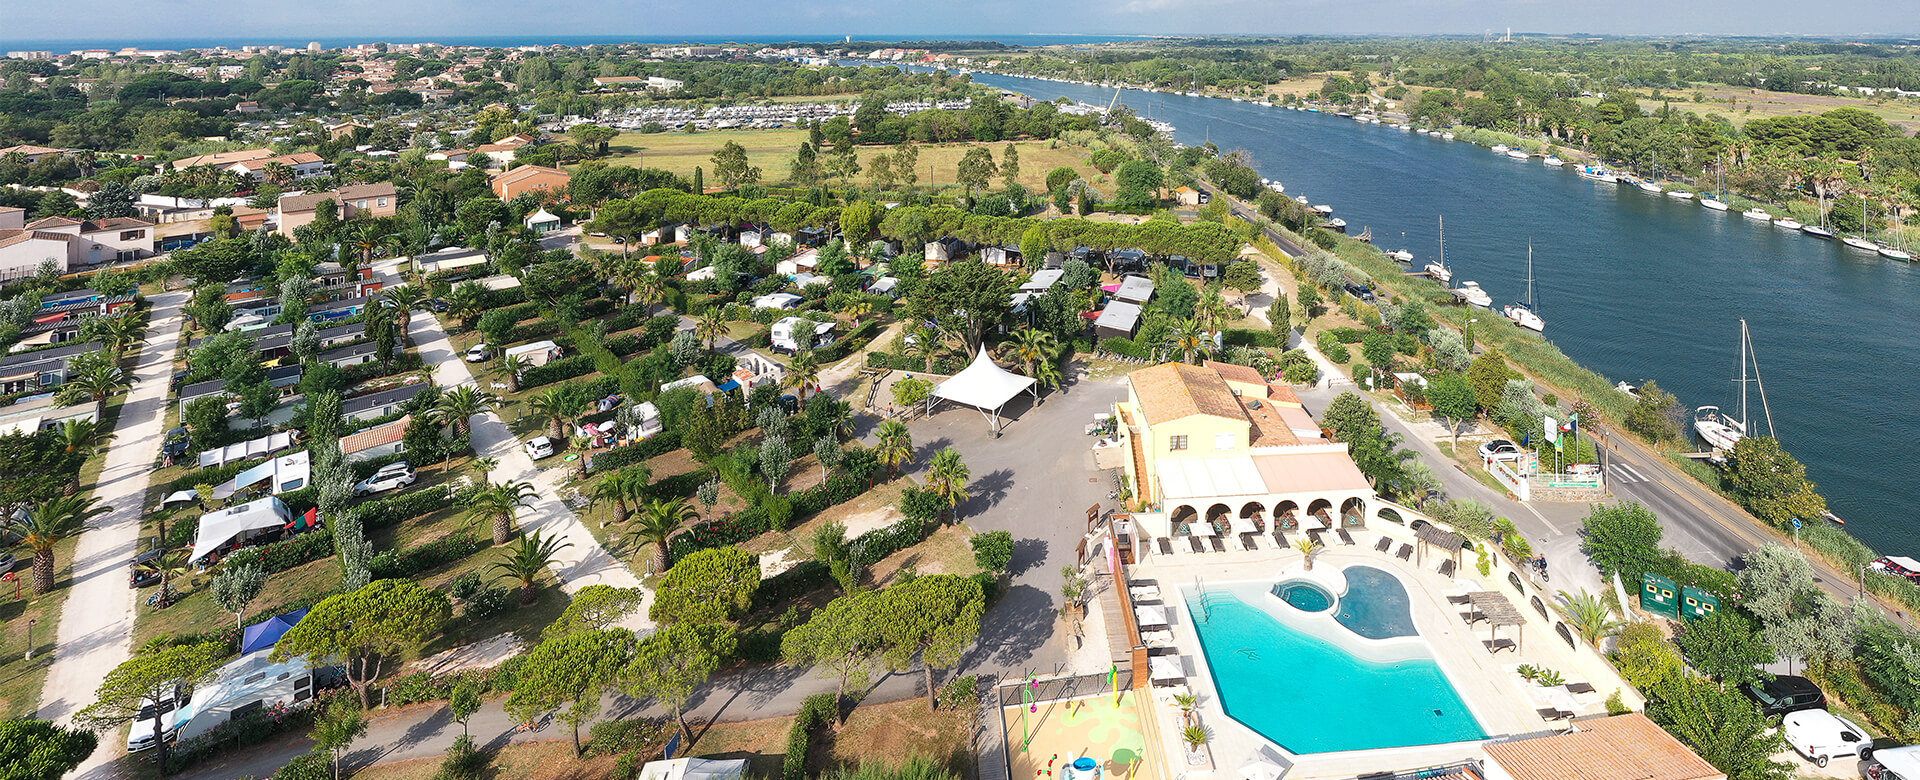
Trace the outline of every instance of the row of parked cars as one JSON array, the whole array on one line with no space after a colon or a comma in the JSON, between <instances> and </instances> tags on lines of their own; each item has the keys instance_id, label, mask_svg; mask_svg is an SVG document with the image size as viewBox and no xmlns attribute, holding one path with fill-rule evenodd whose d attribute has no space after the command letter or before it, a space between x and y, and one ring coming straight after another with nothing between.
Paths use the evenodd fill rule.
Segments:
<instances>
[{"instance_id":1,"label":"row of parked cars","mask_svg":"<svg viewBox=\"0 0 1920 780\"><path fill-rule=\"evenodd\" d=\"M1781 730L1790 747L1805 759L1824 769L1835 758L1858 757L1862 775L1870 780L1920 780L1920 746L1893 747L1876 750L1868 732L1853 721L1826 710L1827 700L1818 685L1801 676L1779 675L1763 682L1743 684L1739 689L1759 705L1764 715L1781 717Z\"/></svg>"}]
</instances>

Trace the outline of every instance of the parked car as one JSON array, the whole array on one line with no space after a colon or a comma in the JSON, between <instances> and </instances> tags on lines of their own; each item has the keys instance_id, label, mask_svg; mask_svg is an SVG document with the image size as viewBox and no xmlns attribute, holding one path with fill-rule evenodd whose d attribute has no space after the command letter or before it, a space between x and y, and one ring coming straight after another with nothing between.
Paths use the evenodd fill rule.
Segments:
<instances>
[{"instance_id":1,"label":"parked car","mask_svg":"<svg viewBox=\"0 0 1920 780\"><path fill-rule=\"evenodd\" d=\"M1869 780L1920 780L1920 746L1905 746L1872 751L1870 757L1864 754L1860 763L1861 774Z\"/></svg>"},{"instance_id":2,"label":"parked car","mask_svg":"<svg viewBox=\"0 0 1920 780\"><path fill-rule=\"evenodd\" d=\"M491 348L486 343L479 343L471 347L465 352L464 357L465 361L469 363L481 363L491 359L493 355Z\"/></svg>"},{"instance_id":3,"label":"parked car","mask_svg":"<svg viewBox=\"0 0 1920 780\"><path fill-rule=\"evenodd\" d=\"M1352 284L1345 285L1345 291L1350 295L1361 300L1370 302L1375 300L1376 296L1374 292L1371 288L1364 286Z\"/></svg>"},{"instance_id":4,"label":"parked car","mask_svg":"<svg viewBox=\"0 0 1920 780\"><path fill-rule=\"evenodd\" d=\"M18 561L14 553L10 550L0 551L0 574L11 572L16 568Z\"/></svg>"},{"instance_id":5,"label":"parked car","mask_svg":"<svg viewBox=\"0 0 1920 780\"><path fill-rule=\"evenodd\" d=\"M178 708L178 692L162 697L157 705L151 701L143 701L141 707L129 729L125 748L130 753L143 751L155 747L154 730L154 718L161 718L161 738L172 742L172 718L164 717Z\"/></svg>"},{"instance_id":6,"label":"parked car","mask_svg":"<svg viewBox=\"0 0 1920 780\"><path fill-rule=\"evenodd\" d=\"M525 442L524 448L531 459L538 460L555 455L555 447L553 441L545 435L539 435Z\"/></svg>"},{"instance_id":7,"label":"parked car","mask_svg":"<svg viewBox=\"0 0 1920 780\"><path fill-rule=\"evenodd\" d=\"M1867 759L1872 753L1873 738L1858 725L1822 709L1809 709L1789 713L1782 719L1782 730L1790 746L1808 760L1823 768L1827 766L1832 758L1842 756L1856 756Z\"/></svg>"},{"instance_id":8,"label":"parked car","mask_svg":"<svg viewBox=\"0 0 1920 780\"><path fill-rule=\"evenodd\" d=\"M147 547L135 555L130 563L129 584L131 588L138 589L157 585L161 580L160 573L145 565L161 557L166 551L153 542L153 537L142 537L142 543Z\"/></svg>"},{"instance_id":9,"label":"parked car","mask_svg":"<svg viewBox=\"0 0 1920 780\"><path fill-rule=\"evenodd\" d=\"M1523 450L1509 440L1497 439L1483 444L1479 449L1479 455L1484 460L1515 461L1522 459L1525 454Z\"/></svg>"},{"instance_id":10,"label":"parked car","mask_svg":"<svg viewBox=\"0 0 1920 780\"><path fill-rule=\"evenodd\" d=\"M388 463L367 479L355 484L353 493L357 496L362 496L407 486L416 482L416 475L407 462Z\"/></svg>"},{"instance_id":11,"label":"parked car","mask_svg":"<svg viewBox=\"0 0 1920 780\"><path fill-rule=\"evenodd\" d=\"M1740 686L1741 691L1760 705L1763 714L1771 716L1782 715L1802 710L1821 709L1827 705L1824 694L1817 685L1804 677L1788 675L1780 675L1762 683L1747 683Z\"/></svg>"}]
</instances>

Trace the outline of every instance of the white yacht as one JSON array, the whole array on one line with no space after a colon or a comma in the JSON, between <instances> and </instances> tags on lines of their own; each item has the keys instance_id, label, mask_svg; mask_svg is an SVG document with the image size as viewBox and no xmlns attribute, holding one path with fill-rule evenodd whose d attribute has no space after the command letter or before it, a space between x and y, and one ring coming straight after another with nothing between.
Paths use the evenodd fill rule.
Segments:
<instances>
[{"instance_id":1,"label":"white yacht","mask_svg":"<svg viewBox=\"0 0 1920 780\"><path fill-rule=\"evenodd\" d=\"M1784 217L1774 220L1773 224L1777 227L1789 230L1798 231L1803 229L1804 225L1796 220L1789 217Z\"/></svg>"},{"instance_id":2,"label":"white yacht","mask_svg":"<svg viewBox=\"0 0 1920 780\"><path fill-rule=\"evenodd\" d=\"M1413 253L1405 249L1400 249L1384 253L1386 256L1395 261L1404 264L1411 263L1415 257Z\"/></svg>"},{"instance_id":3,"label":"white yacht","mask_svg":"<svg viewBox=\"0 0 1920 780\"><path fill-rule=\"evenodd\" d=\"M1577 172L1582 178L1607 183L1616 183L1620 182L1620 176L1612 171L1600 166L1589 165L1579 168Z\"/></svg>"},{"instance_id":4,"label":"white yacht","mask_svg":"<svg viewBox=\"0 0 1920 780\"><path fill-rule=\"evenodd\" d=\"M1548 167L1561 167L1565 162L1561 159L1554 155L1549 154L1542 159L1543 164Z\"/></svg>"},{"instance_id":5,"label":"white yacht","mask_svg":"<svg viewBox=\"0 0 1920 780\"><path fill-rule=\"evenodd\" d=\"M1873 253L1878 252L1878 246L1873 242L1867 239L1861 237L1848 235L1842 238L1842 243L1849 247L1866 252Z\"/></svg>"},{"instance_id":6,"label":"white yacht","mask_svg":"<svg viewBox=\"0 0 1920 780\"><path fill-rule=\"evenodd\" d=\"M1674 191L1668 191L1665 193L1668 197L1685 200L1689 200L1695 197L1694 193L1687 191L1676 190Z\"/></svg>"},{"instance_id":7,"label":"white yacht","mask_svg":"<svg viewBox=\"0 0 1920 780\"><path fill-rule=\"evenodd\" d=\"M1523 302L1511 304L1503 308L1503 314L1517 325L1538 332L1544 333L1544 322L1534 310L1534 281L1532 267L1532 249L1529 245L1527 292Z\"/></svg>"},{"instance_id":8,"label":"white yacht","mask_svg":"<svg viewBox=\"0 0 1920 780\"><path fill-rule=\"evenodd\" d=\"M1530 154L1523 150L1516 149L1507 151L1505 155L1512 159L1521 160L1526 160L1530 158Z\"/></svg>"},{"instance_id":9,"label":"white yacht","mask_svg":"<svg viewBox=\"0 0 1920 780\"><path fill-rule=\"evenodd\" d=\"M1655 194L1659 194L1663 192L1662 188L1652 179L1640 179L1634 181L1635 186L1642 191Z\"/></svg>"},{"instance_id":10,"label":"white yacht","mask_svg":"<svg viewBox=\"0 0 1920 780\"><path fill-rule=\"evenodd\" d=\"M1491 296L1481 288L1476 281L1463 281L1460 287L1452 291L1470 306L1486 309L1490 309L1492 301Z\"/></svg>"},{"instance_id":11,"label":"white yacht","mask_svg":"<svg viewBox=\"0 0 1920 780\"><path fill-rule=\"evenodd\" d=\"M1440 216L1439 221L1439 242L1440 246L1438 259L1428 262L1423 269L1425 274L1443 284L1450 283L1453 276L1451 269L1445 264L1444 216Z\"/></svg>"},{"instance_id":12,"label":"white yacht","mask_svg":"<svg viewBox=\"0 0 1920 780\"><path fill-rule=\"evenodd\" d=\"M1317 214L1323 217L1331 215L1333 211L1333 207L1326 205L1311 205L1310 209Z\"/></svg>"},{"instance_id":13,"label":"white yacht","mask_svg":"<svg viewBox=\"0 0 1920 780\"><path fill-rule=\"evenodd\" d=\"M1769 222L1773 221L1773 216L1768 212L1762 209L1755 207L1742 212L1743 217L1752 220L1763 222Z\"/></svg>"},{"instance_id":14,"label":"white yacht","mask_svg":"<svg viewBox=\"0 0 1920 780\"><path fill-rule=\"evenodd\" d=\"M1725 212L1729 210L1728 204L1712 196L1700 197L1700 204L1707 209L1721 212Z\"/></svg>"},{"instance_id":15,"label":"white yacht","mask_svg":"<svg viewBox=\"0 0 1920 780\"><path fill-rule=\"evenodd\" d=\"M1774 434L1773 423L1764 390L1746 321L1741 319L1740 385L1740 413L1737 420L1716 406L1702 406L1695 410L1694 428L1701 441L1718 450L1729 451L1748 434L1748 384L1752 383L1759 389L1769 434Z\"/></svg>"},{"instance_id":16,"label":"white yacht","mask_svg":"<svg viewBox=\"0 0 1920 780\"><path fill-rule=\"evenodd\" d=\"M1503 144L1492 146L1492 152L1499 154L1506 154L1511 148Z\"/></svg>"},{"instance_id":17,"label":"white yacht","mask_svg":"<svg viewBox=\"0 0 1920 780\"><path fill-rule=\"evenodd\" d=\"M1876 247L1877 253L1886 258L1891 259L1909 262L1913 261L1912 255L1908 252L1902 249L1892 246L1882 244Z\"/></svg>"},{"instance_id":18,"label":"white yacht","mask_svg":"<svg viewBox=\"0 0 1920 780\"><path fill-rule=\"evenodd\" d=\"M1456 137L1454 133L1450 131L1446 131L1441 134L1441 137L1445 140L1455 140Z\"/></svg>"},{"instance_id":19,"label":"white yacht","mask_svg":"<svg viewBox=\"0 0 1920 780\"><path fill-rule=\"evenodd\" d=\"M1833 240L1837 235L1830 229L1824 226L1818 225L1802 225L1800 229L1804 233L1825 240Z\"/></svg>"}]
</instances>

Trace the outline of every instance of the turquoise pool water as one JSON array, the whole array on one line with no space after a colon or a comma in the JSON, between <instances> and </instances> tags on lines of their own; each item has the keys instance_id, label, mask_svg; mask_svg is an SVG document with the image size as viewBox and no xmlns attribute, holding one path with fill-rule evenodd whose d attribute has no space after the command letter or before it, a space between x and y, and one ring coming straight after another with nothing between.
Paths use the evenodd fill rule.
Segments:
<instances>
[{"instance_id":1,"label":"turquoise pool water","mask_svg":"<svg viewBox=\"0 0 1920 780\"><path fill-rule=\"evenodd\" d=\"M1188 609L1226 713L1292 753L1305 754L1437 744L1484 739L1487 735L1425 648L1408 643L1380 655L1400 657L1391 661L1370 661L1341 646L1341 639L1360 644L1356 636L1325 640L1243 600L1256 598L1277 601L1263 588L1209 588L1202 594L1187 590ZM1349 571L1349 591L1338 599L1341 615L1352 611L1354 625L1395 628L1394 609L1405 615L1408 597L1392 575L1365 567L1352 567ZM1272 605L1284 617L1287 606ZM1354 630L1325 626L1331 632Z\"/></svg>"},{"instance_id":2,"label":"turquoise pool water","mask_svg":"<svg viewBox=\"0 0 1920 780\"><path fill-rule=\"evenodd\" d=\"M1306 582L1287 582L1275 586L1271 591L1291 605L1306 612L1324 612L1333 606L1333 597L1319 586Z\"/></svg>"}]
</instances>

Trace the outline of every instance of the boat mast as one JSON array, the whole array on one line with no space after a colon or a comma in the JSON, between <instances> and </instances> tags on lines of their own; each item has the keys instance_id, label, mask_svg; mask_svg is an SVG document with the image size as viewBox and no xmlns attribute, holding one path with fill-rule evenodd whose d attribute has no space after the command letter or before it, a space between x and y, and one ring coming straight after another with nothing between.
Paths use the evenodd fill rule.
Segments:
<instances>
[{"instance_id":1,"label":"boat mast","mask_svg":"<svg viewBox=\"0 0 1920 780\"><path fill-rule=\"evenodd\" d=\"M1748 369L1748 326L1743 317L1740 321L1741 328L1740 361L1740 378L1739 382L1741 386L1740 409L1740 425L1743 436L1748 430Z\"/></svg>"},{"instance_id":2,"label":"boat mast","mask_svg":"<svg viewBox=\"0 0 1920 780\"><path fill-rule=\"evenodd\" d=\"M1766 396L1756 355L1753 351L1750 334L1743 318L1742 325L1744 346L1747 353L1751 357L1753 372L1753 381L1759 391L1762 401L1763 411L1768 428L1768 435L1778 439L1770 409L1770 405Z\"/></svg>"},{"instance_id":3,"label":"boat mast","mask_svg":"<svg viewBox=\"0 0 1920 780\"><path fill-rule=\"evenodd\" d=\"M1440 215L1439 220L1439 266L1444 269L1446 267L1445 258L1444 223L1444 215Z\"/></svg>"},{"instance_id":4,"label":"boat mast","mask_svg":"<svg viewBox=\"0 0 1920 780\"><path fill-rule=\"evenodd\" d=\"M1533 248L1529 239L1528 256L1528 272L1525 305L1529 310L1535 309L1534 296Z\"/></svg>"}]
</instances>

